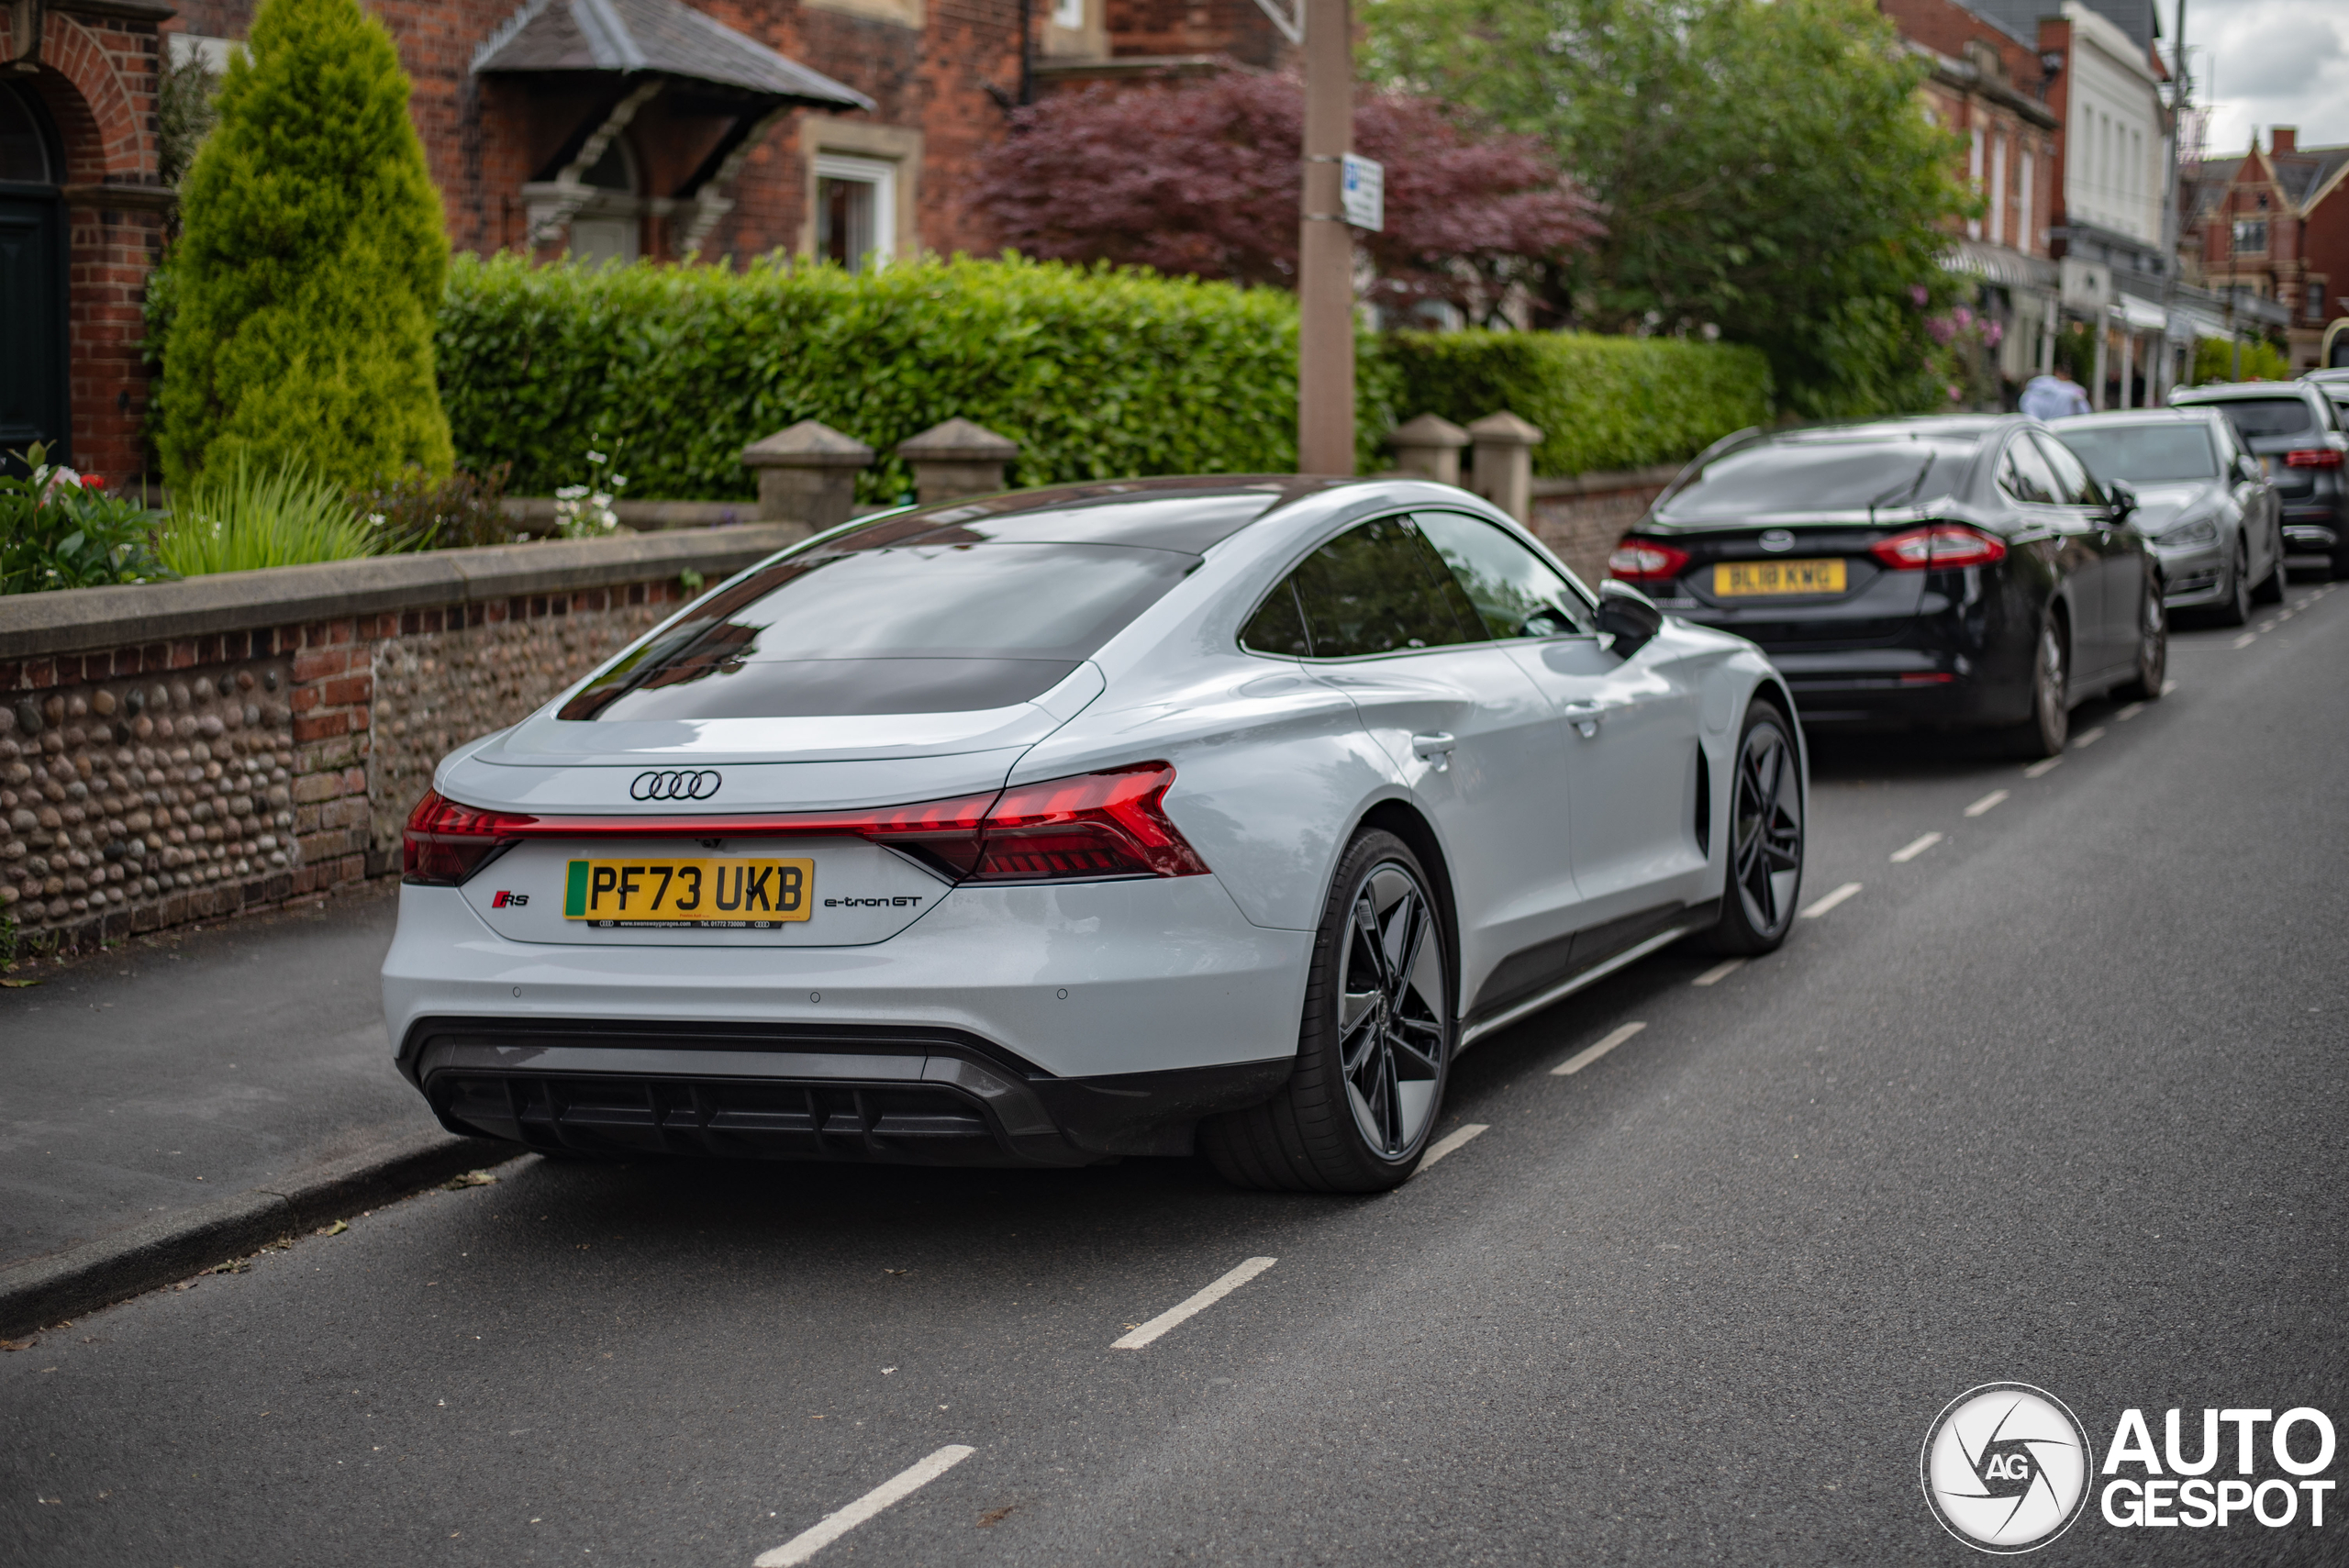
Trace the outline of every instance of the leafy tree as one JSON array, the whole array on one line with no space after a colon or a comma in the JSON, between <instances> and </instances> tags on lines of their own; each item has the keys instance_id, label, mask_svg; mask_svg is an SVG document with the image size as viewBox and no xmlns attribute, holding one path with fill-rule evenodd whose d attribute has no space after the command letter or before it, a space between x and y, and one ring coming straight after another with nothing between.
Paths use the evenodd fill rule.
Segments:
<instances>
[{"instance_id":1,"label":"leafy tree","mask_svg":"<svg viewBox=\"0 0 2349 1568\"><path fill-rule=\"evenodd\" d=\"M256 470L297 466L343 485L362 484L412 464L443 474L451 467L451 436L434 385L431 335L449 261L439 202L406 107L410 88L387 30L351 0L263 0L246 49L233 56L217 100L217 120L184 183L184 230L173 253L173 310L165 352L159 447L169 484L182 488L216 462L245 461Z\"/></svg>"},{"instance_id":2,"label":"leafy tree","mask_svg":"<svg viewBox=\"0 0 2349 1568\"><path fill-rule=\"evenodd\" d=\"M1039 259L1145 265L1163 272L1254 284L1293 287L1297 264L1303 88L1297 77L1230 73L1186 86L1136 91L1097 87L1020 110L1008 138L990 153L975 195L1005 245ZM1397 94L1366 94L1357 105L1354 135L1357 151L1386 165L1384 232L1360 236L1375 273L1367 296L1392 306L1441 298L1481 320L1497 309L1510 282L1541 258L1561 255L1587 241L1598 228L1589 202L1525 136L1477 137L1434 102Z\"/></svg>"},{"instance_id":3,"label":"leafy tree","mask_svg":"<svg viewBox=\"0 0 2349 1568\"><path fill-rule=\"evenodd\" d=\"M1946 404L1924 320L1949 299L1943 222L1966 208L1954 140L1925 121L1914 95L1923 71L1866 0L1379 0L1366 8L1371 71L1391 85L1465 104L1508 129L1536 138L1600 200L1608 231L1595 245L1547 267L1542 290L1553 320L1602 331L1719 332L1765 350L1787 405L1813 417Z\"/></svg>"}]
</instances>

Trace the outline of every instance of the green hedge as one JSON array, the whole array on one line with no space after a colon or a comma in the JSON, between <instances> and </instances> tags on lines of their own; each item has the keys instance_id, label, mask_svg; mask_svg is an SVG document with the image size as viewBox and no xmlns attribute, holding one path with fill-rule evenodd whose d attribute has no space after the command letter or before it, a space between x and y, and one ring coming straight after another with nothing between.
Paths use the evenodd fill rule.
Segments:
<instances>
[{"instance_id":1,"label":"green hedge","mask_svg":"<svg viewBox=\"0 0 2349 1568\"><path fill-rule=\"evenodd\" d=\"M1391 368L1395 406L1406 417L1431 411L1462 425L1504 407L1524 417L1546 432L1533 457L1535 472L1545 476L1626 469L1685 461L1723 435L1772 417L1772 382L1765 356L1753 347L1685 340L1555 333L1472 330L1394 333L1381 349Z\"/></svg>"},{"instance_id":2,"label":"green hedge","mask_svg":"<svg viewBox=\"0 0 2349 1568\"><path fill-rule=\"evenodd\" d=\"M971 418L1019 443L1016 485L1166 473L1289 471L1295 466L1296 306L1287 295L1119 271L1008 261L930 261L859 275L827 267L760 262L742 272L709 267L533 267L511 256L456 261L438 332L438 372L462 466L480 472L510 462L508 494L542 495L584 479L588 449L615 452L630 498L750 498L756 482L738 459L744 445L809 417L874 446L883 458L860 482L865 500L892 501L909 486L894 445L954 415ZM1374 396L1364 425L1382 434L1389 413Z\"/></svg>"}]
</instances>

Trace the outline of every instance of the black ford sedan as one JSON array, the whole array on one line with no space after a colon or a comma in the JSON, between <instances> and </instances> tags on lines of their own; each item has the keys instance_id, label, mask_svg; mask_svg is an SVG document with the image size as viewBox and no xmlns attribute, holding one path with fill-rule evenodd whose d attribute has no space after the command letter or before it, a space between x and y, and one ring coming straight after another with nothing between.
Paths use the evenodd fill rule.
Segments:
<instances>
[{"instance_id":1,"label":"black ford sedan","mask_svg":"<svg viewBox=\"0 0 2349 1568\"><path fill-rule=\"evenodd\" d=\"M1729 436L1690 463L1611 555L1610 573L1644 590L1669 612L1756 641L1788 679L1806 726L1998 728L2025 754L2051 756L2065 747L2073 706L2109 691L2151 701L2164 686L2167 634L2159 561L2132 521L2135 497L2123 484L2102 485L2050 429L2025 417L1929 417Z\"/></svg>"}]
</instances>

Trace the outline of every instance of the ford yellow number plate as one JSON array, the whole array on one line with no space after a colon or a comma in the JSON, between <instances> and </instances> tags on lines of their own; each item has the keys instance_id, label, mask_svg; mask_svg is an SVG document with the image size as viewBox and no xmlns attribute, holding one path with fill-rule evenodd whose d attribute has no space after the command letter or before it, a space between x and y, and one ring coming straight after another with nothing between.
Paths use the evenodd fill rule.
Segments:
<instances>
[{"instance_id":1,"label":"ford yellow number plate","mask_svg":"<svg viewBox=\"0 0 2349 1568\"><path fill-rule=\"evenodd\" d=\"M812 909L813 862L807 859L645 859L629 860L573 860L567 866L564 918L598 926L770 929L782 923L808 920Z\"/></svg>"},{"instance_id":2,"label":"ford yellow number plate","mask_svg":"<svg viewBox=\"0 0 2349 1568\"><path fill-rule=\"evenodd\" d=\"M1846 562L1841 559L1801 561L1746 561L1718 563L1714 569L1713 591L1717 596L1840 594L1846 590Z\"/></svg>"}]
</instances>

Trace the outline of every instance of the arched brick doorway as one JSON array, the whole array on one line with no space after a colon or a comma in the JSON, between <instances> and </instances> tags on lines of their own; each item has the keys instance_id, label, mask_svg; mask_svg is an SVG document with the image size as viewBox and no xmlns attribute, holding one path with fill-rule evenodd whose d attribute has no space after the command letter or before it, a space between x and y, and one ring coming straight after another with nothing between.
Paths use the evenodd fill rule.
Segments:
<instances>
[{"instance_id":1,"label":"arched brick doorway","mask_svg":"<svg viewBox=\"0 0 2349 1568\"><path fill-rule=\"evenodd\" d=\"M63 151L61 141L39 101L0 81L0 454L18 452L39 441L70 462L71 439L68 347L68 266L66 210L62 195ZM12 458L0 458L10 472L20 465Z\"/></svg>"}]
</instances>

